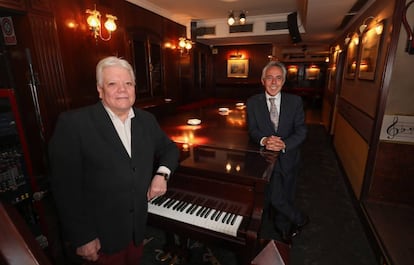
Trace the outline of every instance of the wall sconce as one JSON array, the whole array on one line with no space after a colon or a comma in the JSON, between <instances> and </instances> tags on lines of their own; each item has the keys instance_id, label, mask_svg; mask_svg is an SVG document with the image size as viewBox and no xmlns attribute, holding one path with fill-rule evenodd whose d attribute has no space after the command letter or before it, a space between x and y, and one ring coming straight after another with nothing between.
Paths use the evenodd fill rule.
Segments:
<instances>
[{"instance_id":1,"label":"wall sconce","mask_svg":"<svg viewBox=\"0 0 414 265\"><path fill-rule=\"evenodd\" d=\"M230 26L236 23L236 18L233 11L230 11L229 14L227 21L228 25L230 25ZM240 11L239 19L238 22L240 25L244 25L246 22L246 11Z\"/></svg>"},{"instance_id":2,"label":"wall sconce","mask_svg":"<svg viewBox=\"0 0 414 265\"><path fill-rule=\"evenodd\" d=\"M193 42L191 40L184 37L180 37L179 40L178 45L179 50L180 48L181 55L185 50L188 53L192 48Z\"/></svg>"},{"instance_id":3,"label":"wall sconce","mask_svg":"<svg viewBox=\"0 0 414 265\"><path fill-rule=\"evenodd\" d=\"M354 33L348 33L345 39L344 38L344 42L345 46L349 45L351 42L351 41L356 45L360 44L359 43L359 35L357 33L353 32Z\"/></svg>"},{"instance_id":4,"label":"wall sconce","mask_svg":"<svg viewBox=\"0 0 414 265\"><path fill-rule=\"evenodd\" d=\"M362 24L361 26L360 24L359 31L361 35L366 29L368 27L367 22L369 19L373 19L376 17L372 16L368 16L370 17L365 18ZM380 35L379 33L378 35ZM382 31L381 32L382 34Z\"/></svg>"},{"instance_id":5,"label":"wall sconce","mask_svg":"<svg viewBox=\"0 0 414 265\"><path fill-rule=\"evenodd\" d=\"M109 14L106 15L106 21L103 26L107 29L108 33L108 37L103 37L102 33L101 16L100 11L96 10L96 6L95 4L94 10L87 9L86 12L89 15L87 19L87 22L92 32L95 39L97 40L98 36L104 41L109 41L111 38L111 33L116 30L117 27L115 21L117 18L116 16Z\"/></svg>"},{"instance_id":6,"label":"wall sconce","mask_svg":"<svg viewBox=\"0 0 414 265\"><path fill-rule=\"evenodd\" d=\"M349 32L344 40L345 47L347 45L348 45L351 39L350 37L350 33Z\"/></svg>"}]
</instances>

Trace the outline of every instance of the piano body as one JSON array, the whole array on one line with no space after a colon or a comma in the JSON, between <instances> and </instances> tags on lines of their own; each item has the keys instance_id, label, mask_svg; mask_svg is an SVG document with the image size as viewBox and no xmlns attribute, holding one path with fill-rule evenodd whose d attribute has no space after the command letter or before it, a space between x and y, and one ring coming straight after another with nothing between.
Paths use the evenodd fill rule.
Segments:
<instances>
[{"instance_id":1,"label":"piano body","mask_svg":"<svg viewBox=\"0 0 414 265\"><path fill-rule=\"evenodd\" d=\"M181 151L181 159L180 166L169 181L167 195L149 202L149 224L169 232L227 248L237 253L241 264L249 264L259 250L258 239L263 209L265 188L269 180L274 160L266 158L266 154L261 151L259 147L250 142L246 126L246 112L244 104L232 102L196 108L170 116L160 122L162 128L177 144ZM197 125L197 119L202 122ZM188 124L188 119L192 125Z\"/></svg>"}]
</instances>

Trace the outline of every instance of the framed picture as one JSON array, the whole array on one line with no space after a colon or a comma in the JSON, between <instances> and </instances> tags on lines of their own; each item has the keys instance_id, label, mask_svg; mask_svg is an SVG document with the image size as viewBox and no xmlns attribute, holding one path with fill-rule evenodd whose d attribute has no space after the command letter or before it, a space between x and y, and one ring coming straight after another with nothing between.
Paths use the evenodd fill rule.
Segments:
<instances>
[{"instance_id":1,"label":"framed picture","mask_svg":"<svg viewBox=\"0 0 414 265\"><path fill-rule=\"evenodd\" d=\"M356 70L358 54L359 37L356 33L351 39L348 45L347 54L346 66L345 73L345 77L349 79L351 79L355 78L356 74Z\"/></svg>"},{"instance_id":2,"label":"framed picture","mask_svg":"<svg viewBox=\"0 0 414 265\"><path fill-rule=\"evenodd\" d=\"M242 78L246 78L248 77L249 63L248 59L231 59L227 60L227 77Z\"/></svg>"},{"instance_id":3,"label":"framed picture","mask_svg":"<svg viewBox=\"0 0 414 265\"><path fill-rule=\"evenodd\" d=\"M320 70L320 68L319 67L311 66L309 67L307 67L305 71L305 79L308 80L319 80Z\"/></svg>"},{"instance_id":4,"label":"framed picture","mask_svg":"<svg viewBox=\"0 0 414 265\"><path fill-rule=\"evenodd\" d=\"M361 45L361 57L359 63L358 79L375 80L375 72L377 64L378 53L382 34L383 22L380 23L371 28L363 35Z\"/></svg>"},{"instance_id":5,"label":"framed picture","mask_svg":"<svg viewBox=\"0 0 414 265\"><path fill-rule=\"evenodd\" d=\"M289 81L293 82L298 81L298 66L296 65L289 65L287 68L287 81Z\"/></svg>"}]
</instances>

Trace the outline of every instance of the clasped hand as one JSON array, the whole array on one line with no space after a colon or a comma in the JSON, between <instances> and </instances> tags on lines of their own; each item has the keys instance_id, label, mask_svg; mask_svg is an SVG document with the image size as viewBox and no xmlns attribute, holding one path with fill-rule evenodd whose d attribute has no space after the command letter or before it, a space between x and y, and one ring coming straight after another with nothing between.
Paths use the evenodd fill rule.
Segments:
<instances>
[{"instance_id":1,"label":"clasped hand","mask_svg":"<svg viewBox=\"0 0 414 265\"><path fill-rule=\"evenodd\" d=\"M286 148L286 146L284 142L281 137L275 136L271 135L273 136L266 137L266 138L264 141L265 148L268 150L276 151L280 151Z\"/></svg>"}]
</instances>

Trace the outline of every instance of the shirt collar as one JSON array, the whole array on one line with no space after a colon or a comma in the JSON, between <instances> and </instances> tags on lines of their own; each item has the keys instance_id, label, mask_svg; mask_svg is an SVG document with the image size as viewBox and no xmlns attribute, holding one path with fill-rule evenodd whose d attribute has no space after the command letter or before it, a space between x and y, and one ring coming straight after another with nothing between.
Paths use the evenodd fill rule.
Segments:
<instances>
[{"instance_id":1,"label":"shirt collar","mask_svg":"<svg viewBox=\"0 0 414 265\"><path fill-rule=\"evenodd\" d=\"M119 119L119 117L111 111L111 109L104 104L103 105L105 109L109 115L111 119L111 120L118 119ZM133 119L131 118L135 117L134 110L133 112L132 106L129 111L127 119Z\"/></svg>"}]
</instances>

